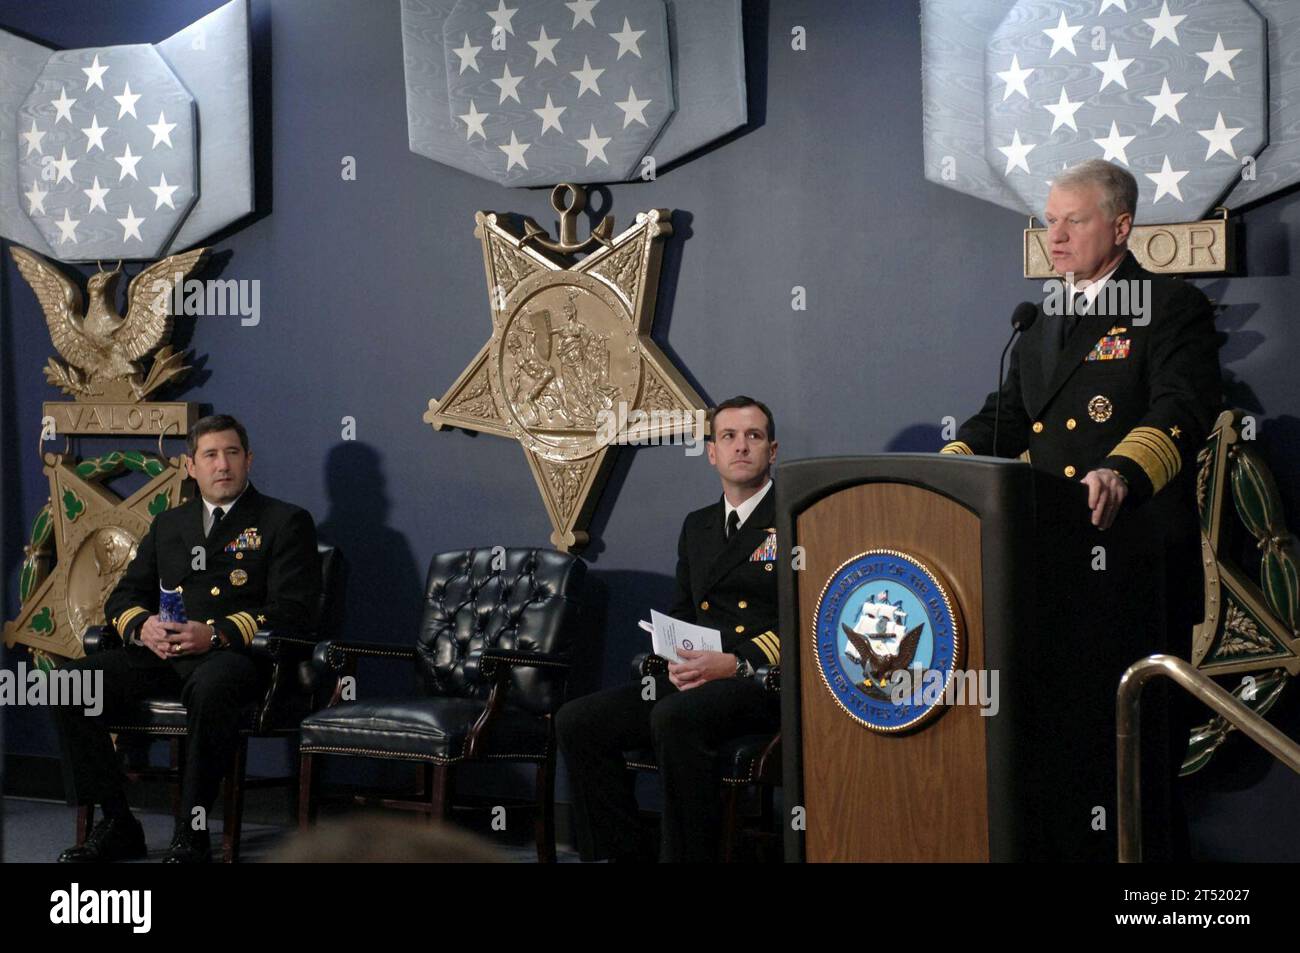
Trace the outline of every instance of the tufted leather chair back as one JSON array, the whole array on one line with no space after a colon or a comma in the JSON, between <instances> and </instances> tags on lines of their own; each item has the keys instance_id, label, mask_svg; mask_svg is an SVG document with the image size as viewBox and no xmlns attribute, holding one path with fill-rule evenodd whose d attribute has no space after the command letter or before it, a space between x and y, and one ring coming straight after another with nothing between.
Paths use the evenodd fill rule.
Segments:
<instances>
[{"instance_id":1,"label":"tufted leather chair back","mask_svg":"<svg viewBox=\"0 0 1300 953\"><path fill-rule=\"evenodd\" d=\"M427 577L424 610L416 648L416 666L425 690L436 695L486 698L492 685L478 675L477 656L484 648L566 655L577 633L579 604L587 566L575 557L546 549L516 548L495 551L486 548L442 553L432 557ZM510 703L539 715L554 712L563 701L564 681L550 668L515 668L508 696Z\"/></svg>"}]
</instances>

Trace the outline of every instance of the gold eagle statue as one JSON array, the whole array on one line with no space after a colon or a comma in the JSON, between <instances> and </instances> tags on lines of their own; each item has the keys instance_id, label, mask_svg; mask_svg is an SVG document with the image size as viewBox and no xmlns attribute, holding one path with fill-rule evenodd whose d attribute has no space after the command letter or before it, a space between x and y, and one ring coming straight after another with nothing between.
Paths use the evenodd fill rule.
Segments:
<instances>
[{"instance_id":1,"label":"gold eagle statue","mask_svg":"<svg viewBox=\"0 0 1300 953\"><path fill-rule=\"evenodd\" d=\"M176 353L168 343L172 330L171 303L175 286L199 266L209 249L202 248L165 258L145 268L128 284L126 317L116 311L117 290L122 271L120 263L113 271L99 270L87 283L88 306L84 311L80 286L39 255L19 246L10 249L20 272L32 288L44 312L53 345L67 363L50 358L43 372L50 383L78 400L142 401L152 392L190 369L183 364L186 353ZM139 362L155 355L147 374Z\"/></svg>"}]
</instances>

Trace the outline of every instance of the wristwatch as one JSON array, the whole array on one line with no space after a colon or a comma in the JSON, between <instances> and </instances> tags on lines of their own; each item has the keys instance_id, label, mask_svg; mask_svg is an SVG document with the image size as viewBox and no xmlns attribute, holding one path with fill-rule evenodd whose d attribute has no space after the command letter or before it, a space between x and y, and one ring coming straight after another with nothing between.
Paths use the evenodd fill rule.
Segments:
<instances>
[{"instance_id":1,"label":"wristwatch","mask_svg":"<svg viewBox=\"0 0 1300 953\"><path fill-rule=\"evenodd\" d=\"M753 676L754 670L749 661L737 655L737 660L736 664L735 677L740 678L748 678Z\"/></svg>"},{"instance_id":2,"label":"wristwatch","mask_svg":"<svg viewBox=\"0 0 1300 953\"><path fill-rule=\"evenodd\" d=\"M216 651L227 647L228 641L222 633L214 628L212 636L210 640L210 650Z\"/></svg>"}]
</instances>

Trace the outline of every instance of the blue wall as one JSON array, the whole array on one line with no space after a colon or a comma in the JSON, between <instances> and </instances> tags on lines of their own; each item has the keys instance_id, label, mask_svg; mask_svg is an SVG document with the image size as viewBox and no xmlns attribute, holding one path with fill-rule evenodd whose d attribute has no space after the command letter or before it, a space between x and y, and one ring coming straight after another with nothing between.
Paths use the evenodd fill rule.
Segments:
<instances>
[{"instance_id":1,"label":"blue wall","mask_svg":"<svg viewBox=\"0 0 1300 953\"><path fill-rule=\"evenodd\" d=\"M476 210L517 211L551 223L547 191L509 191L408 152L398 0L254 0L263 215L215 245L229 256L222 278L261 279L261 325L242 328L236 318L199 318L190 340L204 370L186 397L241 416L252 431L258 487L311 508L326 535L346 548L353 567L348 626L355 638L409 638L424 565L434 551L474 545L548 544L549 526L521 450L506 439L429 430L420 416L474 356L490 329L479 246L471 234ZM1020 277L1022 217L924 181L921 156L920 32L917 7L904 1L750 3L753 129L650 182L609 187L610 210L624 226L643 208L676 210L656 335L709 400L747 392L772 404L783 458L935 448L941 418L968 416L991 386L1013 305L1036 291ZM1293 515L1300 512L1300 382L1291 363L1299 335L1292 314L1300 200L1293 191L1242 213L1250 276L1201 284L1224 305L1224 362L1234 403L1261 414L1263 444ZM625 454L595 521L601 542L587 555L610 592L603 678L622 679L629 656L645 644L633 623L647 605L667 601L680 516L717 496L717 479L705 462L673 448L648 448ZM58 397L39 375L51 348L40 310L6 254L0 278L0 424L3 428L2 560L6 619L16 612L16 577L26 525L48 492L33 452L42 400ZM1263 836L1300 793L1297 779L1254 758L1236 739L1199 783L1194 802L1202 846L1220 856L1300 857L1300 831ZM58 48L159 40L219 5L218 0L45 0L38 4L4 0L0 24ZM52 754L53 737L39 713L11 711L6 742L15 753ZM1277 716L1295 734L1300 713L1293 689ZM807 27L807 52L789 48L793 25ZM358 441L340 440L342 417L356 417ZM807 288L808 310L791 311L794 285ZM340 178L342 157L356 157L357 181Z\"/></svg>"}]
</instances>

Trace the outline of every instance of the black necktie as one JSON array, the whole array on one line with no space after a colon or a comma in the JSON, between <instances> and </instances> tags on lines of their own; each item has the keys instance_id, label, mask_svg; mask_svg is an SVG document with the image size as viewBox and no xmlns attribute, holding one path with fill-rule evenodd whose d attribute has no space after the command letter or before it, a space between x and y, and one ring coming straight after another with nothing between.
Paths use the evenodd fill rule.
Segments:
<instances>
[{"instance_id":1,"label":"black necktie","mask_svg":"<svg viewBox=\"0 0 1300 953\"><path fill-rule=\"evenodd\" d=\"M728 516L726 526L726 538L729 540L733 538L739 527L739 518L738 511L733 509Z\"/></svg>"},{"instance_id":2,"label":"black necktie","mask_svg":"<svg viewBox=\"0 0 1300 953\"><path fill-rule=\"evenodd\" d=\"M1049 379L1053 376L1070 335L1073 331L1087 306L1086 295L1080 291L1074 297L1070 311L1058 316L1053 326L1053 336L1049 338L1052 346L1044 351L1045 376Z\"/></svg>"},{"instance_id":3,"label":"black necktie","mask_svg":"<svg viewBox=\"0 0 1300 953\"><path fill-rule=\"evenodd\" d=\"M225 511L220 507L213 508L213 515L212 524L208 534L209 537L215 534L225 515Z\"/></svg>"}]
</instances>

